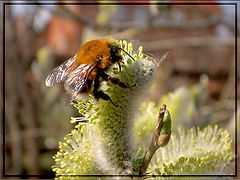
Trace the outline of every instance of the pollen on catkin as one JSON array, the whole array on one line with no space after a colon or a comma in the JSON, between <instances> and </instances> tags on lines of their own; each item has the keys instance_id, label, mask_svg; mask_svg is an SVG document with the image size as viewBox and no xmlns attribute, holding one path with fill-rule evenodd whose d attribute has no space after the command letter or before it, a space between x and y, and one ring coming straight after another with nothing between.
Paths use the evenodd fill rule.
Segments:
<instances>
[{"instance_id":1,"label":"pollen on catkin","mask_svg":"<svg viewBox=\"0 0 240 180\"><path fill-rule=\"evenodd\" d=\"M198 127L191 128L187 132L179 128L178 134L172 134L172 137L168 145L157 152L149 167L149 171L150 171L154 174L172 175L187 174L211 174L213 175L220 174L223 167L234 159L234 156L232 150L232 140L230 136L230 133L219 128L217 125L213 126L210 125L202 129Z\"/></svg>"}]
</instances>

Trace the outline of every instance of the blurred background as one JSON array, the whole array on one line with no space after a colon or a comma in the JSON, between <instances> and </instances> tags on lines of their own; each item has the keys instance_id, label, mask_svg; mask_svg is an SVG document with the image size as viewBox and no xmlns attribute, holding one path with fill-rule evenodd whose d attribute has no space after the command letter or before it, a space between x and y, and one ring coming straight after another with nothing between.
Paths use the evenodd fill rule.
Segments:
<instances>
[{"instance_id":1,"label":"blurred background","mask_svg":"<svg viewBox=\"0 0 240 180\"><path fill-rule=\"evenodd\" d=\"M168 57L160 66L153 84L144 100L159 103L160 98L167 93L184 88L186 89L194 87L198 88L198 99L197 110L194 117L187 124L187 128L197 125L203 127L209 124L217 124L230 132L233 138L235 131L234 104L235 92L235 63L234 58L235 12L234 5L155 5L149 1L149 5L48 5L5 5L5 122L6 128L5 141L6 174L21 175L21 174L52 175L51 166L55 164L52 156L58 151L58 143L74 127L69 122L71 116L79 116L75 108L68 104L70 99L64 92L63 87L46 87L44 83L47 76L52 69L74 55L82 44L89 40L110 37L117 39L125 39L132 42L135 46L142 45L146 54L155 59L159 59L168 52ZM182 123L178 121L178 127ZM238 98L240 92L238 87ZM240 19L238 15L238 25Z\"/></svg>"}]
</instances>

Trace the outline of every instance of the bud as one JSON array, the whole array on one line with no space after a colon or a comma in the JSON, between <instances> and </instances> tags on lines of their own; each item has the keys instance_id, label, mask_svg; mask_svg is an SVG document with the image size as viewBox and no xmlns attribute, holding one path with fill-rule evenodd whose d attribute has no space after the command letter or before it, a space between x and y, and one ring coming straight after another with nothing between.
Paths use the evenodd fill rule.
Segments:
<instances>
[{"instance_id":1,"label":"bud","mask_svg":"<svg viewBox=\"0 0 240 180\"><path fill-rule=\"evenodd\" d=\"M169 142L171 134L171 117L168 110L166 110L164 114L163 121L162 119L162 124L160 132L160 135L156 143L157 146L160 147L164 147Z\"/></svg>"}]
</instances>

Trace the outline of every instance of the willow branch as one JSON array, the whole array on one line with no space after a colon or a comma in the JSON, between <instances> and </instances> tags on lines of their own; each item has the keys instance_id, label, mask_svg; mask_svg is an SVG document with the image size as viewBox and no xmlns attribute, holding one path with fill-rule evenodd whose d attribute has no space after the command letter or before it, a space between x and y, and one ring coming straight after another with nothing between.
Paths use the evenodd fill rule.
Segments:
<instances>
[{"instance_id":1,"label":"willow branch","mask_svg":"<svg viewBox=\"0 0 240 180\"><path fill-rule=\"evenodd\" d=\"M141 175L145 175L150 162L153 156L159 147L163 147L164 146L169 142L170 136L171 133L165 134L161 134L165 112L167 111L166 106L167 105L164 105L160 108L159 113L159 114L155 130L154 131L151 143L148 149L148 150L145 155L144 158L142 165L140 168L140 170L139 174Z\"/></svg>"}]
</instances>

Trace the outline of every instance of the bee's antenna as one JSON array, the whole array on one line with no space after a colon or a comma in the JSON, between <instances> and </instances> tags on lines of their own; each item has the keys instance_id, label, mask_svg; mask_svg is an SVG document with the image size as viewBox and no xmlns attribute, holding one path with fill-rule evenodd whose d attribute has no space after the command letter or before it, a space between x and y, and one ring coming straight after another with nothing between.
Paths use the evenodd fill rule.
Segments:
<instances>
[{"instance_id":1,"label":"bee's antenna","mask_svg":"<svg viewBox=\"0 0 240 180\"><path fill-rule=\"evenodd\" d=\"M134 62L136 60L127 52L122 48L121 47L117 47L120 49L124 52L132 59L133 59Z\"/></svg>"}]
</instances>

